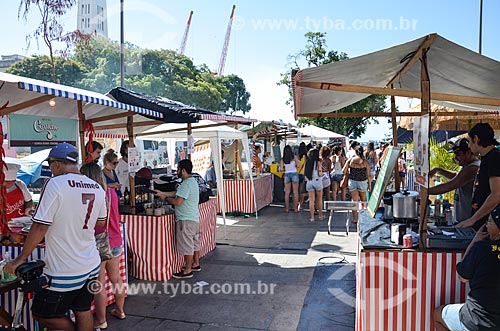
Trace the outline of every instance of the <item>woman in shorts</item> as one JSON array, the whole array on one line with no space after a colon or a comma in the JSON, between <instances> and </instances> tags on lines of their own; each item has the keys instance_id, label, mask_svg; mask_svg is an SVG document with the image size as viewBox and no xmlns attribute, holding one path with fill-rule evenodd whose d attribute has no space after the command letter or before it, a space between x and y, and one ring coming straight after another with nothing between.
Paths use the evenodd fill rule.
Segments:
<instances>
[{"instance_id":1,"label":"woman in shorts","mask_svg":"<svg viewBox=\"0 0 500 331\"><path fill-rule=\"evenodd\" d=\"M293 197L293 202L292 206L294 210L294 212L298 212L298 200L299 178L297 167L299 163L299 159L294 155L292 149L290 145L285 145L283 152L283 157L280 163L280 167L281 171L284 171L285 197L284 196L285 204L285 213L288 213L289 209L289 200L290 192L292 189Z\"/></svg>"},{"instance_id":2,"label":"woman in shorts","mask_svg":"<svg viewBox=\"0 0 500 331\"><path fill-rule=\"evenodd\" d=\"M342 148L336 145L333 149L333 155L331 159L332 161L332 170L330 174L333 200L336 202L339 188L341 189L341 201L346 201L346 189L339 186L344 176L344 174L342 170L346 162L346 158L342 154Z\"/></svg>"},{"instance_id":3,"label":"woman in shorts","mask_svg":"<svg viewBox=\"0 0 500 331\"><path fill-rule=\"evenodd\" d=\"M312 148L308 153L306 162L305 166L305 170L304 174L306 179L306 190L308 191L309 197L310 221L313 222L315 221L314 211L316 207L318 211L319 221L324 219L323 213L322 200L323 187L322 180L322 169L321 162L319 158L319 152L316 148Z\"/></svg>"}]
</instances>

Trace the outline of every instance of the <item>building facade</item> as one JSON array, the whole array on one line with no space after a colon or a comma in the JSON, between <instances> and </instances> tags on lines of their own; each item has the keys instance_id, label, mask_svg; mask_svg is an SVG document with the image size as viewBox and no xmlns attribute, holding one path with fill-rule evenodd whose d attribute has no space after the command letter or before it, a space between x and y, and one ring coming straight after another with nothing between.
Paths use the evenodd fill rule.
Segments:
<instances>
[{"instance_id":1,"label":"building facade","mask_svg":"<svg viewBox=\"0 0 500 331\"><path fill-rule=\"evenodd\" d=\"M78 0L77 29L84 33L92 34L93 33L99 36L103 37L108 38L107 11L106 0Z\"/></svg>"}]
</instances>

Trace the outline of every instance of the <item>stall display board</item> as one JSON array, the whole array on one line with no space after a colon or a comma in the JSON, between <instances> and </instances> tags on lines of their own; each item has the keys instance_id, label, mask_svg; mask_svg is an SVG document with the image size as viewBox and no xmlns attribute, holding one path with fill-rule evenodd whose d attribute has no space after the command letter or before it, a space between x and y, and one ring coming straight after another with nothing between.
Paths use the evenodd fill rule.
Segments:
<instances>
[{"instance_id":1,"label":"stall display board","mask_svg":"<svg viewBox=\"0 0 500 331\"><path fill-rule=\"evenodd\" d=\"M128 172L131 173L136 172L141 168L139 151L137 148L133 147L129 147L128 150Z\"/></svg>"},{"instance_id":2,"label":"stall display board","mask_svg":"<svg viewBox=\"0 0 500 331\"><path fill-rule=\"evenodd\" d=\"M375 213L377 210L384 192L389 182L392 175L393 170L397 162L401 149L400 147L389 146L386 150L383 157L383 163L374 186L371 192L371 194L367 209L371 217L374 217Z\"/></svg>"},{"instance_id":3,"label":"stall display board","mask_svg":"<svg viewBox=\"0 0 500 331\"><path fill-rule=\"evenodd\" d=\"M416 177L416 182L420 185L427 188L429 187L428 179L429 167L429 115L428 114L415 118L414 123L413 137L414 141L414 157L415 155L414 165Z\"/></svg>"}]
</instances>

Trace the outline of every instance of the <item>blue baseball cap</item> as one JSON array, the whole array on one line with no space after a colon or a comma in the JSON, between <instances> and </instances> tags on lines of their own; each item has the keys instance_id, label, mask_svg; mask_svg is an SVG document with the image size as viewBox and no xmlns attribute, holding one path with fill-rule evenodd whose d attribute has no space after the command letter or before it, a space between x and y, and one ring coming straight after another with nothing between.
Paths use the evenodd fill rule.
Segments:
<instances>
[{"instance_id":1,"label":"blue baseball cap","mask_svg":"<svg viewBox=\"0 0 500 331\"><path fill-rule=\"evenodd\" d=\"M78 162L78 152L75 147L71 144L64 142L63 143L59 143L55 146L53 147L49 153L48 158L45 160L47 161L51 159L68 160L74 162Z\"/></svg>"}]
</instances>

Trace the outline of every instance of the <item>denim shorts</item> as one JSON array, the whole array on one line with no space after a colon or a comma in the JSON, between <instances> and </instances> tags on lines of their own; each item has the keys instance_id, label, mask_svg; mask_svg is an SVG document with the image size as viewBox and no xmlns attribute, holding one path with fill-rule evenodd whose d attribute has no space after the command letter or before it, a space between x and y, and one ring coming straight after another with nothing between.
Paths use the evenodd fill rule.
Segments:
<instances>
[{"instance_id":1,"label":"denim shorts","mask_svg":"<svg viewBox=\"0 0 500 331\"><path fill-rule=\"evenodd\" d=\"M344 176L344 174L333 174L331 175L331 179L332 183L334 181L340 183L342 180Z\"/></svg>"},{"instance_id":2,"label":"denim shorts","mask_svg":"<svg viewBox=\"0 0 500 331\"><path fill-rule=\"evenodd\" d=\"M120 246L115 247L111 249L111 253L114 259L114 257L119 257L123 251L123 246L120 245Z\"/></svg>"},{"instance_id":3,"label":"denim shorts","mask_svg":"<svg viewBox=\"0 0 500 331\"><path fill-rule=\"evenodd\" d=\"M368 189L368 180L360 181L349 179L348 186L349 191L353 192L352 191L356 190L360 192L366 192Z\"/></svg>"},{"instance_id":4,"label":"denim shorts","mask_svg":"<svg viewBox=\"0 0 500 331\"><path fill-rule=\"evenodd\" d=\"M320 191L323 189L322 178L314 178L316 179L306 181L306 190L307 192L316 191Z\"/></svg>"},{"instance_id":5,"label":"denim shorts","mask_svg":"<svg viewBox=\"0 0 500 331\"><path fill-rule=\"evenodd\" d=\"M444 306L442 310L442 318L446 325L450 331L467 331L466 327L464 326L460 320L459 315L460 310L463 306L465 304L449 304L445 306Z\"/></svg>"},{"instance_id":6,"label":"denim shorts","mask_svg":"<svg viewBox=\"0 0 500 331\"><path fill-rule=\"evenodd\" d=\"M291 182L296 183L300 182L299 181L299 174L296 172L291 172L289 173L285 173L284 176L284 183L286 184Z\"/></svg>"}]
</instances>

